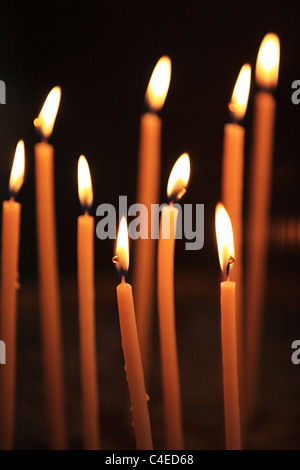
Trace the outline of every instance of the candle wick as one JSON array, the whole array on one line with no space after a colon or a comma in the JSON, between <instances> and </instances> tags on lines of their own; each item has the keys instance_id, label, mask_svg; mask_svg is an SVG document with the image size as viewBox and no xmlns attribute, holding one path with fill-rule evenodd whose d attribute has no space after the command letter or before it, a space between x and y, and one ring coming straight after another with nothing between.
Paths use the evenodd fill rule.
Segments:
<instances>
[{"instance_id":1,"label":"candle wick","mask_svg":"<svg viewBox=\"0 0 300 470\"><path fill-rule=\"evenodd\" d=\"M235 259L231 256L230 255L228 262L226 270L226 280L229 281L230 279L229 275L230 265L234 263L235 261Z\"/></svg>"},{"instance_id":2,"label":"candle wick","mask_svg":"<svg viewBox=\"0 0 300 470\"><path fill-rule=\"evenodd\" d=\"M125 283L125 276L123 273L121 276L121 282L124 283Z\"/></svg>"},{"instance_id":3,"label":"candle wick","mask_svg":"<svg viewBox=\"0 0 300 470\"><path fill-rule=\"evenodd\" d=\"M13 195L15 194L11 195L10 200L10 202L14 202L15 200L15 195Z\"/></svg>"}]
</instances>

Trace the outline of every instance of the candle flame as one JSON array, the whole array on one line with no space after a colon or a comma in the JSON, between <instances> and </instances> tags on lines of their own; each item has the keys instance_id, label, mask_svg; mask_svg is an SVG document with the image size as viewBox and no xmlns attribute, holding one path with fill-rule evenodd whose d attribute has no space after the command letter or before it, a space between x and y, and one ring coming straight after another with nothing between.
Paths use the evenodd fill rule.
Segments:
<instances>
[{"instance_id":1,"label":"candle flame","mask_svg":"<svg viewBox=\"0 0 300 470\"><path fill-rule=\"evenodd\" d=\"M251 76L251 66L248 64L244 64L239 73L233 92L229 105L229 109L236 120L242 120L244 117L246 112L248 101L250 88Z\"/></svg>"},{"instance_id":2,"label":"candle flame","mask_svg":"<svg viewBox=\"0 0 300 470\"><path fill-rule=\"evenodd\" d=\"M79 199L82 206L87 210L92 206L93 200L93 192L89 166L85 156L81 155L78 161L78 189Z\"/></svg>"},{"instance_id":3,"label":"candle flame","mask_svg":"<svg viewBox=\"0 0 300 470\"><path fill-rule=\"evenodd\" d=\"M189 156L186 152L178 158L173 167L169 177L167 188L167 195L169 199L173 200L180 199L186 191L186 188L189 180L190 174L190 161Z\"/></svg>"},{"instance_id":4,"label":"candle flame","mask_svg":"<svg viewBox=\"0 0 300 470\"><path fill-rule=\"evenodd\" d=\"M221 270L225 273L229 262L231 258L234 258L234 249L233 232L231 222L228 214L222 203L218 203L216 207L215 216L215 226L217 242L219 259Z\"/></svg>"},{"instance_id":5,"label":"candle flame","mask_svg":"<svg viewBox=\"0 0 300 470\"><path fill-rule=\"evenodd\" d=\"M34 121L35 127L39 129L45 139L49 138L51 136L55 121L59 106L61 97L61 89L59 86L55 86L49 93L46 99L38 117Z\"/></svg>"},{"instance_id":6,"label":"candle flame","mask_svg":"<svg viewBox=\"0 0 300 470\"><path fill-rule=\"evenodd\" d=\"M279 39L277 35L273 33L268 33L264 38L260 46L257 59L256 66L256 81L258 85L264 88L274 88L277 86L279 69L280 51L280 43Z\"/></svg>"},{"instance_id":7,"label":"candle flame","mask_svg":"<svg viewBox=\"0 0 300 470\"><path fill-rule=\"evenodd\" d=\"M10 191L13 195L17 194L21 187L23 183L24 178L25 162L25 154L24 141L20 140L17 145L16 148L10 177L9 186Z\"/></svg>"},{"instance_id":8,"label":"candle flame","mask_svg":"<svg viewBox=\"0 0 300 470\"><path fill-rule=\"evenodd\" d=\"M151 77L149 83L146 93L145 99L147 104L152 111L159 111L164 104L168 91L170 82L171 74L171 61L168 56L164 56L159 59L154 69Z\"/></svg>"},{"instance_id":9,"label":"candle flame","mask_svg":"<svg viewBox=\"0 0 300 470\"><path fill-rule=\"evenodd\" d=\"M116 255L113 259L117 266L117 269L123 273L127 273L129 266L129 239L127 223L126 218L123 216L120 223L118 232L116 248Z\"/></svg>"}]
</instances>

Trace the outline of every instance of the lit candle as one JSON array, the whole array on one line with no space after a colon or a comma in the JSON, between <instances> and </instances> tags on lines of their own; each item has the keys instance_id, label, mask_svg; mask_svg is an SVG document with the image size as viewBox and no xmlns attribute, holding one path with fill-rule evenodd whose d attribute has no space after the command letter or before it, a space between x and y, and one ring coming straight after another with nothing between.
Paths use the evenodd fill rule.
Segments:
<instances>
[{"instance_id":1,"label":"lit candle","mask_svg":"<svg viewBox=\"0 0 300 470\"><path fill-rule=\"evenodd\" d=\"M2 229L1 270L1 340L5 342L6 348L6 364L0 366L0 388L1 392L0 397L0 448L8 450L13 449L15 414L15 378L16 364L17 300L18 278L18 256L19 250L20 228L21 204L14 200L21 187L23 182L25 162L24 142L20 140L17 145L13 164L9 184L9 189L11 196L11 200L3 202Z\"/></svg>"},{"instance_id":2,"label":"lit candle","mask_svg":"<svg viewBox=\"0 0 300 470\"><path fill-rule=\"evenodd\" d=\"M243 266L242 258L243 250L243 189L244 159L244 143L245 129L240 124L245 114L247 106L249 94L251 77L251 68L249 64L245 64L241 69L229 105L229 109L232 116L233 122L224 125L223 154L222 189L222 201L227 210L232 224L235 248L235 254L238 261L232 274L232 280L236 282L236 299L237 333L238 363L240 392L242 389L242 374L244 369L242 360L244 356L243 347L244 343L243 338Z\"/></svg>"},{"instance_id":3,"label":"lit candle","mask_svg":"<svg viewBox=\"0 0 300 470\"><path fill-rule=\"evenodd\" d=\"M122 217L117 238L116 255L113 259L121 275L121 283L116 287L123 352L125 363L125 368L130 394L131 406L133 417L133 426L135 435L137 450L153 450L151 429L147 402L148 398L146 393L142 363L136 324L134 305L132 290L132 286L125 282L125 276L128 270L129 264L129 243L127 223L125 217Z\"/></svg>"},{"instance_id":4,"label":"lit candle","mask_svg":"<svg viewBox=\"0 0 300 470\"><path fill-rule=\"evenodd\" d=\"M64 413L62 354L60 314L59 282L58 275L56 243L55 214L54 179L54 149L46 140L51 136L60 100L61 92L59 87L55 87L50 92L38 117L34 122L35 126L41 133L43 141L35 145L36 204L39 277L41 319L46 396L48 419L48 428L50 447L54 449L66 449L66 435Z\"/></svg>"},{"instance_id":5,"label":"lit candle","mask_svg":"<svg viewBox=\"0 0 300 470\"><path fill-rule=\"evenodd\" d=\"M142 212L140 216L143 224L148 223L148 239L139 238L136 240L134 273L135 301L138 331L145 376L147 378L149 369L151 328L152 327L151 314L153 307L155 271L155 260L156 240L151 238L151 205L159 202L161 152L161 119L157 114L163 105L169 88L171 73L171 59L163 55L158 62L151 77L146 93L145 99L148 112L142 115L140 123L140 139L139 150L137 202L143 204L148 209L148 218L145 222L146 217Z\"/></svg>"},{"instance_id":6,"label":"lit candle","mask_svg":"<svg viewBox=\"0 0 300 470\"><path fill-rule=\"evenodd\" d=\"M257 399L257 388L262 327L262 315L265 284L267 247L269 220L269 211L271 195L271 185L273 142L276 103L271 91L277 87L279 64L280 46L278 37L274 34L267 34L261 43L256 64L256 81L261 90L255 96L254 123L252 157L252 167L250 189L249 226L247 236L247 267L245 279L246 293L246 366L247 380L246 384L247 396L247 414L248 420L252 417Z\"/></svg>"},{"instance_id":7,"label":"lit candle","mask_svg":"<svg viewBox=\"0 0 300 470\"><path fill-rule=\"evenodd\" d=\"M190 162L188 154L183 154L178 159L173 167L168 181L167 192L170 204L162 208L160 227L160 233L158 245L158 262L157 271L158 303L160 343L162 366L162 375L164 402L164 413L166 433L166 439L167 449L179 450L183 448L183 438L180 395L180 387L177 350L176 337L175 316L174 295L174 261L175 239L178 215L178 208L173 205L174 202L180 199L185 192L188 183L190 172Z\"/></svg>"},{"instance_id":8,"label":"lit candle","mask_svg":"<svg viewBox=\"0 0 300 470\"><path fill-rule=\"evenodd\" d=\"M232 228L230 219L223 205L219 203L216 208L216 219L215 221L219 258L222 271L226 273L226 281L221 283L221 327L222 349L223 377L224 408L225 414L225 424L226 450L241 450L241 445L240 413L239 402L238 368L237 367L237 348L236 325L236 314L235 293L236 283L230 280L229 276L230 270L230 266L234 261L234 249Z\"/></svg>"},{"instance_id":9,"label":"lit candle","mask_svg":"<svg viewBox=\"0 0 300 470\"><path fill-rule=\"evenodd\" d=\"M88 450L99 449L99 431L97 371L96 350L95 325L95 301L94 278L94 218L88 213L93 201L93 195L91 179L88 164L84 156L80 156L78 163L78 185L79 199L85 214L78 217L78 236L77 240L78 272L79 317L80 350L81 360L81 371L82 393L83 408L82 413L83 421L84 443L84 448Z\"/></svg>"}]
</instances>

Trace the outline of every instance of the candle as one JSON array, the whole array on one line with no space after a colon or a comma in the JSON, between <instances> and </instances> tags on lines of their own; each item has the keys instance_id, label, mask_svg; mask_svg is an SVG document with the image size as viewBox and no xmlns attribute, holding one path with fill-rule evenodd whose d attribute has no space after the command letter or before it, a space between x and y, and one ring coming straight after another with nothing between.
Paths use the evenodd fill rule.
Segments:
<instances>
[{"instance_id":1,"label":"candle","mask_svg":"<svg viewBox=\"0 0 300 470\"><path fill-rule=\"evenodd\" d=\"M41 133L43 141L35 145L36 208L39 276L41 320L46 399L48 423L49 444L52 449L66 449L66 435L64 413L62 354L60 315L59 282L58 275L56 243L54 187L54 148L46 141L51 135L60 100L61 92L59 87L55 87L50 92L38 117L34 122L35 126Z\"/></svg>"},{"instance_id":2,"label":"candle","mask_svg":"<svg viewBox=\"0 0 300 470\"><path fill-rule=\"evenodd\" d=\"M94 218L88 214L93 201L93 195L91 179L88 164L84 156L80 156L78 163L78 185L79 199L85 214L78 217L78 236L77 240L78 272L79 317L80 350L81 364L82 399L83 405L82 411L84 439L84 448L88 450L99 449L98 400L97 370L96 351L95 324L95 301L94 278Z\"/></svg>"},{"instance_id":3,"label":"candle","mask_svg":"<svg viewBox=\"0 0 300 470\"><path fill-rule=\"evenodd\" d=\"M6 346L6 364L0 366L0 388L1 392L0 407L0 449L9 450L13 448L15 415L15 384L16 366L17 304L18 274L18 259L20 232L20 225L21 207L20 203L14 200L21 187L23 182L25 162L24 142L20 140L17 145L9 183L9 189L11 196L11 200L3 202L2 225L1 275L1 338L4 342Z\"/></svg>"},{"instance_id":4,"label":"candle","mask_svg":"<svg viewBox=\"0 0 300 470\"><path fill-rule=\"evenodd\" d=\"M221 327L222 349L223 379L225 422L226 450L241 450L241 445L240 413L239 402L239 392L238 379L237 356L236 317L236 308L235 299L236 283L229 279L230 266L234 261L234 255L233 234L230 219L223 205L219 203L216 208L216 212L215 221L219 258L222 271L226 273L226 281L221 283Z\"/></svg>"},{"instance_id":5,"label":"candle","mask_svg":"<svg viewBox=\"0 0 300 470\"><path fill-rule=\"evenodd\" d=\"M163 106L169 87L171 72L171 62L169 57L163 56L158 62L151 77L146 93L145 99L148 110L141 118L140 125L140 133L137 193L137 202L142 204L147 208L148 214L140 213L142 223L148 223L148 238L138 238L136 242L134 274L135 298L138 332L145 375L146 379L148 374L150 354L151 322L151 315L153 308L155 269L155 260L156 240L151 237L151 205L159 202L161 152L161 119L157 114Z\"/></svg>"},{"instance_id":6,"label":"candle","mask_svg":"<svg viewBox=\"0 0 300 470\"><path fill-rule=\"evenodd\" d=\"M125 276L128 270L129 264L129 244L127 224L125 217L122 217L117 238L116 255L113 259L121 275L121 283L116 287L123 352L125 363L125 368L130 394L131 406L133 417L133 426L135 435L136 445L138 450L152 450L153 448L150 422L147 402L148 398L146 393L142 363L138 338L132 290L132 286L125 282Z\"/></svg>"},{"instance_id":7,"label":"candle","mask_svg":"<svg viewBox=\"0 0 300 470\"><path fill-rule=\"evenodd\" d=\"M243 265L242 259L243 257L243 185L244 163L244 143L245 129L240 125L240 121L244 118L247 106L249 94L251 77L251 68L249 64L245 64L241 69L233 92L229 108L234 122L226 124L224 128L223 151L222 192L222 201L228 212L232 224L235 247L235 254L238 261L232 274L232 280L236 282L236 300L237 334L238 363L240 391L243 390L242 383L242 375L244 368L242 360L244 356L243 347L244 343L243 338Z\"/></svg>"},{"instance_id":8,"label":"candle","mask_svg":"<svg viewBox=\"0 0 300 470\"><path fill-rule=\"evenodd\" d=\"M179 450L183 448L183 438L180 395L180 389L177 350L176 337L175 316L174 295L174 260L175 238L178 214L178 208L173 205L174 201L179 200L185 192L190 173L190 162L188 154L183 154L176 162L171 172L168 183L167 194L170 200L170 204L162 209L158 247L157 283L158 287L158 305L159 321L160 343L162 366L162 375L164 402L164 417L165 421L167 449Z\"/></svg>"},{"instance_id":9,"label":"candle","mask_svg":"<svg viewBox=\"0 0 300 470\"><path fill-rule=\"evenodd\" d=\"M256 81L260 89L255 98L251 181L250 188L247 251L247 267L245 279L246 293L246 320L247 324L246 333L246 365L247 381L246 385L247 395L247 419L249 420L253 415L257 399L257 388L262 326L262 317L265 283L270 200L271 196L271 180L274 126L275 122L275 100L271 92L277 85L278 77L280 44L278 37L274 34L267 34L261 44L256 63Z\"/></svg>"}]
</instances>

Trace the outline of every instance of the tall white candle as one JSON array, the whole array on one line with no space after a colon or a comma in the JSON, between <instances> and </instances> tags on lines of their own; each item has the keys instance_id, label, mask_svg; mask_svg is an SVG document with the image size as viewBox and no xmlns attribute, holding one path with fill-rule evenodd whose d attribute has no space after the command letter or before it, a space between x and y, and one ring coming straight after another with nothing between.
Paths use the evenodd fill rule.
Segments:
<instances>
[{"instance_id":1,"label":"tall white candle","mask_svg":"<svg viewBox=\"0 0 300 470\"><path fill-rule=\"evenodd\" d=\"M15 409L16 350L17 348L16 340L17 330L17 300L18 278L18 266L20 230L21 204L15 201L15 197L21 187L23 181L25 162L24 141L19 141L16 150L10 180L9 187L11 195L11 200L3 202L1 250L1 319L0 323L1 335L1 340L5 342L6 348L6 364L0 366L0 448L4 450L12 450L14 439Z\"/></svg>"}]
</instances>

